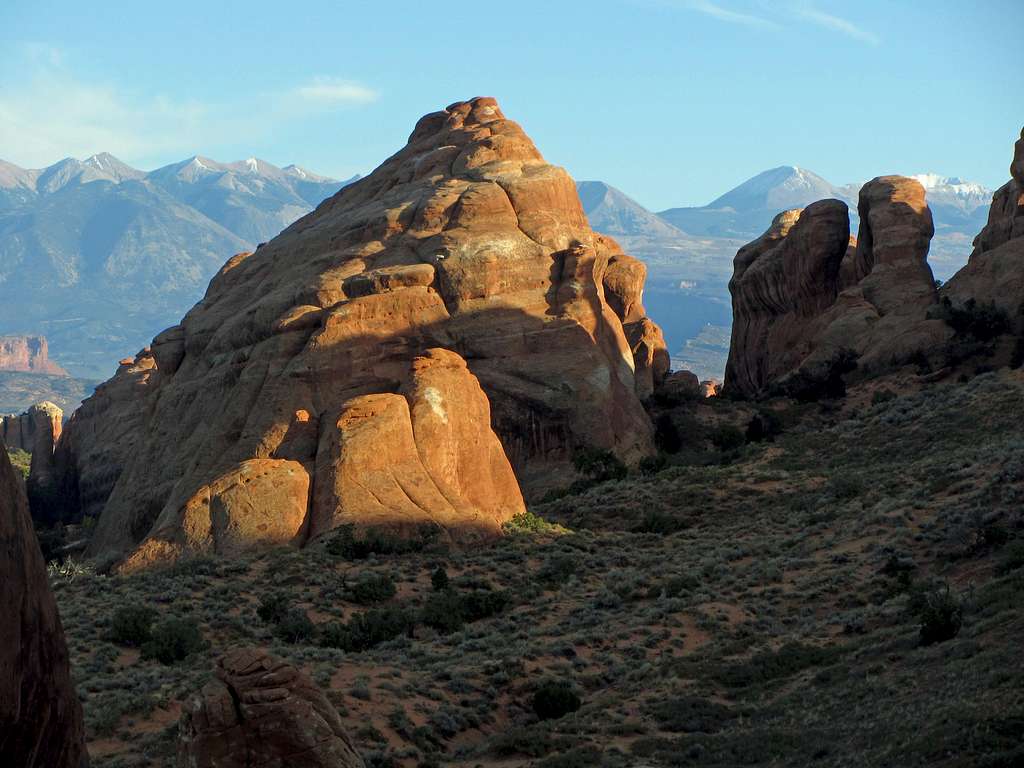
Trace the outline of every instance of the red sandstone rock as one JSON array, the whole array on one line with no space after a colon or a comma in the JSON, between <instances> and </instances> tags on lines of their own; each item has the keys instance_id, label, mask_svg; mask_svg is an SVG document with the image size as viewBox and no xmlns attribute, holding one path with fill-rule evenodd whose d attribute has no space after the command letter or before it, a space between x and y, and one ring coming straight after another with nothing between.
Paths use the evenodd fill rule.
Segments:
<instances>
[{"instance_id":1,"label":"red sandstone rock","mask_svg":"<svg viewBox=\"0 0 1024 768\"><path fill-rule=\"evenodd\" d=\"M850 240L846 205L836 200L819 201L804 209L781 213L765 235L738 251L730 290L733 296L734 321L725 388L747 395L757 395L802 370L821 369L845 350L853 352L862 371L881 369L946 342L951 332L940 319L928 319L928 309L938 301L933 277L927 262L928 245L934 230L923 187L912 179L890 176L873 179L861 189L858 208L862 224L856 241Z\"/></svg>"},{"instance_id":2,"label":"red sandstone rock","mask_svg":"<svg viewBox=\"0 0 1024 768\"><path fill-rule=\"evenodd\" d=\"M179 768L361 768L364 764L345 730L335 708L307 675L295 667L261 650L233 650L218 661L215 681L209 683L185 705L179 725L177 760Z\"/></svg>"},{"instance_id":3,"label":"red sandstone rock","mask_svg":"<svg viewBox=\"0 0 1024 768\"><path fill-rule=\"evenodd\" d=\"M986 225L974 241L974 248L969 261L943 288L942 293L958 305L970 299L982 304L992 303L1006 313L1018 332L1024 334L1024 220L1024 129L1020 139L1016 142L1014 156L1010 166L1011 180L995 192Z\"/></svg>"},{"instance_id":4,"label":"red sandstone rock","mask_svg":"<svg viewBox=\"0 0 1024 768\"><path fill-rule=\"evenodd\" d=\"M0 371L41 373L53 375L66 376L68 372L48 359L48 344L46 338L41 336L0 336Z\"/></svg>"},{"instance_id":5,"label":"red sandstone rock","mask_svg":"<svg viewBox=\"0 0 1024 768\"><path fill-rule=\"evenodd\" d=\"M4 617L0 625L0 758L3 765L21 768L79 768L87 761L81 708L71 681L68 653L56 605L48 584L46 570L29 515L27 503L4 447L0 444L0 616Z\"/></svg>"},{"instance_id":6,"label":"red sandstone rock","mask_svg":"<svg viewBox=\"0 0 1024 768\"><path fill-rule=\"evenodd\" d=\"M155 338L152 349L124 367L74 414L57 451L63 486L85 511L101 514L90 552L131 550L147 537L187 552L197 540L183 527L191 509L205 516L204 494L252 460L284 460L299 463L313 480L304 536L314 536L373 504L355 504L352 465L338 446L355 444L367 470L393 450L397 460L428 489L422 470L436 487L430 502L394 503L414 520L450 521L450 536L491 531L521 503L495 452L491 426L524 489L537 494L553 482L580 446L608 448L630 463L652 452L652 429L639 397L664 368L659 330L643 318L638 276L625 278L621 318L606 297L605 276L630 262L614 242L590 231L570 176L545 161L517 124L504 118L494 99L474 99L421 119L406 146L369 176L351 185L257 251L232 258L210 284L206 297L175 327ZM490 424L468 424L460 417L421 439L416 412L424 400L409 383L410 364L430 349L449 349L468 364L468 372L443 377L458 392L472 393L478 385L489 402ZM366 421L405 436L393 449L353 431ZM392 488L396 475L376 470L363 482L370 498L378 481ZM468 393L467 414L483 419L484 403ZM461 470L431 464L436 454L467 465ZM294 526L291 510L273 538L287 538Z\"/></svg>"}]
</instances>

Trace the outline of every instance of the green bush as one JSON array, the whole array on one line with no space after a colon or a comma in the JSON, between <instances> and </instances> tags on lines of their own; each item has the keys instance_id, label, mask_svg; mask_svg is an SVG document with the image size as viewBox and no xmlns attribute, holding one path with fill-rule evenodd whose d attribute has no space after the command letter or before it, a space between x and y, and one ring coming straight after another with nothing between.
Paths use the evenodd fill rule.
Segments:
<instances>
[{"instance_id":1,"label":"green bush","mask_svg":"<svg viewBox=\"0 0 1024 768\"><path fill-rule=\"evenodd\" d=\"M556 553L545 560L537 574L537 579L545 586L549 588L555 588L566 582L575 574L578 567L578 561L574 556L563 553Z\"/></svg>"},{"instance_id":2,"label":"green bush","mask_svg":"<svg viewBox=\"0 0 1024 768\"><path fill-rule=\"evenodd\" d=\"M539 719L544 720L558 719L579 709L582 703L580 698L573 690L571 684L565 681L548 681L541 684L534 694L532 701L532 708Z\"/></svg>"},{"instance_id":3,"label":"green bush","mask_svg":"<svg viewBox=\"0 0 1024 768\"><path fill-rule=\"evenodd\" d=\"M14 469L18 472L27 480L29 474L31 462L31 453L25 451L20 449L14 449L9 451L9 457Z\"/></svg>"},{"instance_id":4,"label":"green bush","mask_svg":"<svg viewBox=\"0 0 1024 768\"><path fill-rule=\"evenodd\" d=\"M435 540L439 533L439 528L427 525L421 526L414 536L406 538L393 535L374 529L369 530L363 538L356 538L354 524L339 526L327 543L326 550L332 555L348 560L362 560L373 554L391 555L406 554L423 551Z\"/></svg>"},{"instance_id":5,"label":"green bush","mask_svg":"<svg viewBox=\"0 0 1024 768\"><path fill-rule=\"evenodd\" d=\"M651 707L651 713L662 730L679 733L716 733L737 716L729 707L700 697L688 696L660 701Z\"/></svg>"},{"instance_id":6,"label":"green bush","mask_svg":"<svg viewBox=\"0 0 1024 768\"><path fill-rule=\"evenodd\" d=\"M443 565L439 565L433 572L431 576L431 583L434 591L443 591L448 589L450 585L450 579Z\"/></svg>"},{"instance_id":7,"label":"green bush","mask_svg":"<svg viewBox=\"0 0 1024 768\"><path fill-rule=\"evenodd\" d=\"M367 650L379 644L411 633L415 625L413 617L407 610L396 607L388 607L369 611L353 616L346 625L335 621L322 628L320 643L323 647L337 648L349 652L358 652Z\"/></svg>"},{"instance_id":8,"label":"green bush","mask_svg":"<svg viewBox=\"0 0 1024 768\"><path fill-rule=\"evenodd\" d=\"M461 629L466 620L462 610L462 606L458 595L451 589L435 593L428 598L422 607L420 613L420 622L434 629L442 634L450 634Z\"/></svg>"},{"instance_id":9,"label":"green bush","mask_svg":"<svg viewBox=\"0 0 1024 768\"><path fill-rule=\"evenodd\" d=\"M593 448L586 448L577 452L573 458L573 465L579 473L594 483L626 478L627 468L615 454L608 450Z\"/></svg>"},{"instance_id":10,"label":"green bush","mask_svg":"<svg viewBox=\"0 0 1024 768\"><path fill-rule=\"evenodd\" d=\"M716 676L721 683L730 688L743 688L787 678L807 668L822 665L832 660L837 654L836 649L813 646L797 642L791 642L784 645L776 651L766 651L755 655L748 661L718 668Z\"/></svg>"},{"instance_id":11,"label":"green bush","mask_svg":"<svg viewBox=\"0 0 1024 768\"><path fill-rule=\"evenodd\" d=\"M678 532L686 527L686 522L679 518L665 513L659 510L646 510L639 523L633 528L633 532L666 535Z\"/></svg>"},{"instance_id":12,"label":"green bush","mask_svg":"<svg viewBox=\"0 0 1024 768\"><path fill-rule=\"evenodd\" d=\"M940 307L941 318L960 336L969 336L981 342L987 342L1010 331L1009 319L1006 312L996 307L994 303L978 304L973 298L968 300L961 306L954 305L948 296L943 298Z\"/></svg>"},{"instance_id":13,"label":"green bush","mask_svg":"<svg viewBox=\"0 0 1024 768\"><path fill-rule=\"evenodd\" d=\"M290 608L280 617L274 628L274 634L283 641L292 644L309 643L316 634L316 628L305 611L298 608Z\"/></svg>"},{"instance_id":14,"label":"green bush","mask_svg":"<svg viewBox=\"0 0 1024 768\"><path fill-rule=\"evenodd\" d=\"M166 665L174 664L207 647L199 626L193 619L171 618L162 621L153 627L150 639L142 645L142 659L154 659Z\"/></svg>"},{"instance_id":15,"label":"green bush","mask_svg":"<svg viewBox=\"0 0 1024 768\"><path fill-rule=\"evenodd\" d=\"M897 398L897 394L891 390L885 389L879 389L874 392L871 400L871 404L876 406L893 400Z\"/></svg>"},{"instance_id":16,"label":"green bush","mask_svg":"<svg viewBox=\"0 0 1024 768\"><path fill-rule=\"evenodd\" d=\"M136 605L131 605L118 608L112 617L108 639L115 644L135 647L139 647L151 639L152 633L152 625L157 616L157 611L151 607Z\"/></svg>"},{"instance_id":17,"label":"green bush","mask_svg":"<svg viewBox=\"0 0 1024 768\"><path fill-rule=\"evenodd\" d=\"M256 610L258 617L265 622L273 624L278 624L287 613L292 602L292 598L284 593L280 592L272 592L262 596L259 604Z\"/></svg>"},{"instance_id":18,"label":"green bush","mask_svg":"<svg viewBox=\"0 0 1024 768\"><path fill-rule=\"evenodd\" d=\"M524 534L556 534L565 533L566 529L559 525L550 523L534 513L528 510L514 515L512 519L503 524L502 528L503 532L509 535Z\"/></svg>"},{"instance_id":19,"label":"green bush","mask_svg":"<svg viewBox=\"0 0 1024 768\"><path fill-rule=\"evenodd\" d=\"M919 588L912 593L908 606L912 614L916 616L920 624L919 634L921 644L926 646L956 638L962 626L963 618L963 605L959 597L953 593L947 582Z\"/></svg>"},{"instance_id":20,"label":"green bush","mask_svg":"<svg viewBox=\"0 0 1024 768\"><path fill-rule=\"evenodd\" d=\"M744 446L746 442L746 438L744 432L732 425L726 424L718 427L710 432L710 439L713 445L718 449L722 451L726 451L735 450Z\"/></svg>"},{"instance_id":21,"label":"green bush","mask_svg":"<svg viewBox=\"0 0 1024 768\"><path fill-rule=\"evenodd\" d=\"M396 585L390 576L386 574L377 575L373 574L364 574L352 585L346 589L346 599L361 605L368 605L387 601L394 597L397 591Z\"/></svg>"},{"instance_id":22,"label":"green bush","mask_svg":"<svg viewBox=\"0 0 1024 768\"><path fill-rule=\"evenodd\" d=\"M653 456L644 457L638 464L638 470L643 474L649 476L655 475L664 469L668 466L668 460L666 455L661 452Z\"/></svg>"},{"instance_id":23,"label":"green bush","mask_svg":"<svg viewBox=\"0 0 1024 768\"><path fill-rule=\"evenodd\" d=\"M1003 552L1002 557L996 568L997 573L1001 575L1005 575L1020 568L1024 567L1024 539L1018 539L1013 541L1007 546Z\"/></svg>"},{"instance_id":24,"label":"green bush","mask_svg":"<svg viewBox=\"0 0 1024 768\"><path fill-rule=\"evenodd\" d=\"M512 601L508 591L498 590L474 589L459 596L460 609L466 622L470 623L492 617L504 611Z\"/></svg>"},{"instance_id":25,"label":"green bush","mask_svg":"<svg viewBox=\"0 0 1024 768\"><path fill-rule=\"evenodd\" d=\"M837 399L845 396L846 388L844 376L857 368L858 356L855 351L848 349L840 349L830 359L812 364L804 367L773 388L773 393L793 398L802 402L813 402L825 399Z\"/></svg>"}]
</instances>

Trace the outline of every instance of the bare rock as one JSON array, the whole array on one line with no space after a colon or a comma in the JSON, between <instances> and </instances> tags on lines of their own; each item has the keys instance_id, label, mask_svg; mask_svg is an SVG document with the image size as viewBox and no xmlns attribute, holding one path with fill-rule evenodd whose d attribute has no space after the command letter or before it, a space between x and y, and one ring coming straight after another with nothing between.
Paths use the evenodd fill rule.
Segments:
<instances>
[{"instance_id":1,"label":"bare rock","mask_svg":"<svg viewBox=\"0 0 1024 768\"><path fill-rule=\"evenodd\" d=\"M48 354L48 342L44 336L0 336L0 371L36 373L63 376L68 376L67 372L58 365L50 360Z\"/></svg>"},{"instance_id":2,"label":"bare rock","mask_svg":"<svg viewBox=\"0 0 1024 768\"><path fill-rule=\"evenodd\" d=\"M365 765L344 728L335 708L307 675L295 667L261 650L245 649L229 652L217 662L216 679L206 685L185 704L179 724L177 763L180 768L348 768L361 768Z\"/></svg>"},{"instance_id":3,"label":"bare rock","mask_svg":"<svg viewBox=\"0 0 1024 768\"><path fill-rule=\"evenodd\" d=\"M781 213L763 236L739 250L730 287L733 298L734 325L724 388L752 397L795 378L832 376L835 360L855 359L863 372L881 370L946 341L951 333L941 320L930 319L927 312L939 299L926 255L934 228L922 185L910 178L887 176L874 179L861 188L858 209L862 223L856 241L850 238L846 205L837 200L820 201L804 209Z\"/></svg>"},{"instance_id":4,"label":"bare rock","mask_svg":"<svg viewBox=\"0 0 1024 768\"><path fill-rule=\"evenodd\" d=\"M251 494L255 526L230 524L224 530L257 532L265 523L266 541L305 540L371 509L372 495L416 476L433 501L402 502L410 521L424 518L446 526L446 535L475 537L521 507L519 488L538 494L569 466L572 453L583 445L609 449L629 464L653 451L653 427L640 402L668 366L659 331L641 311L643 269L613 242L590 231L569 174L546 162L517 123L505 118L494 99L478 98L421 118L405 146L367 177L350 185L254 253L236 255L215 275L203 300L86 401L70 421L57 449L60 482L79 512L100 517L89 552L130 552L149 538L169 553L219 545L218 522L207 524L219 503L240 521L242 493L232 489L230 502L214 502L217 489L232 487L245 466L261 473L271 467L248 462L276 460L300 464L314 487L301 526L295 527L297 500L277 526ZM431 387L415 385L417 366L439 371L439 388L470 399L464 413L450 407L448 424L430 422ZM359 463L375 472L361 477L368 501L354 503L353 464L338 451L341 444L359 446ZM371 448L401 459L402 472L387 472ZM375 430L390 430L403 441L385 449ZM443 356L430 350L450 350L465 366ZM186 520L202 520L194 537ZM236 538L227 552L246 545ZM303 495L296 484L289 499Z\"/></svg>"},{"instance_id":5,"label":"bare rock","mask_svg":"<svg viewBox=\"0 0 1024 768\"><path fill-rule=\"evenodd\" d=\"M1024 129L1021 138L1016 142L1014 156L1010 166L1011 180L995 192L986 225L974 241L974 249L967 264L943 286L942 294L959 306L972 299L978 304L992 304L1005 312L1019 334L1024 334Z\"/></svg>"},{"instance_id":6,"label":"bare rock","mask_svg":"<svg viewBox=\"0 0 1024 768\"><path fill-rule=\"evenodd\" d=\"M4 447L0 446L0 610L3 620L0 624L0 753L3 764L23 768L79 768L87 763L81 707L71 681L68 652L56 604L49 587L46 570L29 514L27 502Z\"/></svg>"}]
</instances>

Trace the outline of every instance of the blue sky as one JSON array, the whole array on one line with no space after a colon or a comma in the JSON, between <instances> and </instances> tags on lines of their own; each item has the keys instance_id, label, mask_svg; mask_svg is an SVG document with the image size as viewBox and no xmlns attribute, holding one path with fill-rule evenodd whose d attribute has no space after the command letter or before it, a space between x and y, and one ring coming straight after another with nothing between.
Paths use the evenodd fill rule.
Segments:
<instances>
[{"instance_id":1,"label":"blue sky","mask_svg":"<svg viewBox=\"0 0 1024 768\"><path fill-rule=\"evenodd\" d=\"M300 3L177 0L167 3L4 0L0 7L0 157L30 168L106 150L144 169L201 153L226 162L254 155L282 165L292 162L338 177L367 172L404 143L418 116L473 95L496 95L508 116L521 122L549 161L565 166L578 179L605 179L653 209L705 203L760 170L783 164L801 165L839 184L887 173L940 172L997 186L1007 179L1013 141L1024 123L1017 56L1024 15L1022 0L963 2L834 2L830 0L625 0L413 3L304 0Z\"/></svg>"}]
</instances>

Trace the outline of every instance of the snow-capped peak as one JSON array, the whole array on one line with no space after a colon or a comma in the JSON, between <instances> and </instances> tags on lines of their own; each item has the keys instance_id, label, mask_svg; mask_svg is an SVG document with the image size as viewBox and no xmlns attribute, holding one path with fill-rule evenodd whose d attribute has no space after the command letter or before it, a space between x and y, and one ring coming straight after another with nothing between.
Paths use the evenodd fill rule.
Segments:
<instances>
[{"instance_id":1,"label":"snow-capped peak","mask_svg":"<svg viewBox=\"0 0 1024 768\"><path fill-rule=\"evenodd\" d=\"M259 170L259 161L254 157L250 157L245 160L245 163L249 169L249 170L256 174Z\"/></svg>"},{"instance_id":2,"label":"snow-capped peak","mask_svg":"<svg viewBox=\"0 0 1024 768\"><path fill-rule=\"evenodd\" d=\"M910 176L922 184L926 191L934 191L939 190L946 191L961 197L977 196L988 197L992 192L979 183L966 181L958 177L946 177L933 173L925 173Z\"/></svg>"}]
</instances>

